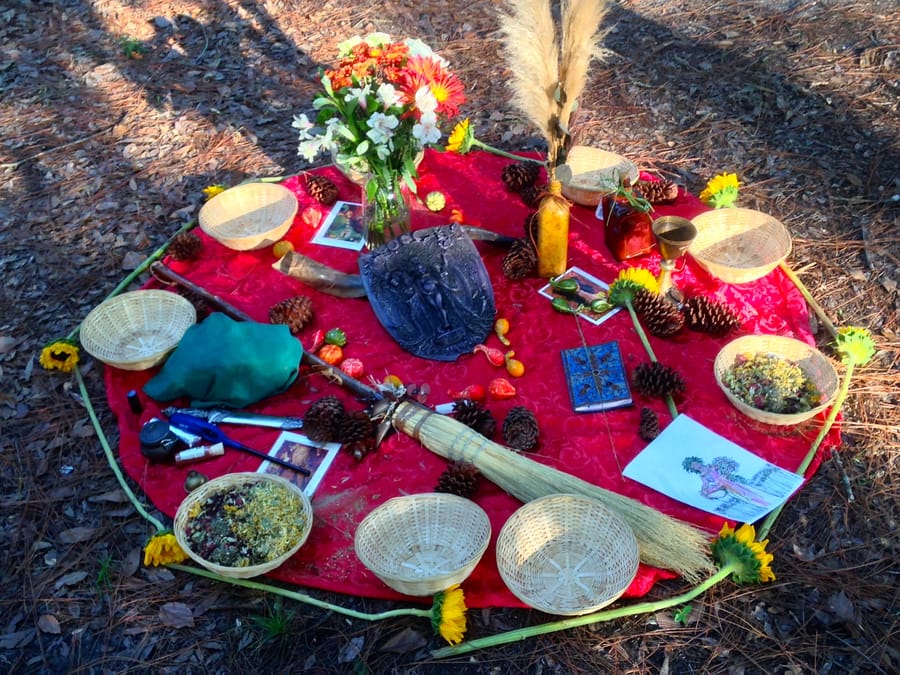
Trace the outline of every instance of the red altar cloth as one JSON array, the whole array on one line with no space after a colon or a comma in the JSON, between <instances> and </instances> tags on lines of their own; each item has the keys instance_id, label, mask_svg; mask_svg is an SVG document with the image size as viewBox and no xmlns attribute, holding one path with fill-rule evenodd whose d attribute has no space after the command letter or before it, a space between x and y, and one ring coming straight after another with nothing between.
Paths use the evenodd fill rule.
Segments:
<instances>
[{"instance_id":1,"label":"red altar cloth","mask_svg":"<svg viewBox=\"0 0 900 675\"><path fill-rule=\"evenodd\" d=\"M514 399L486 403L500 425L510 407L523 404L538 415L541 440L534 459L642 502L714 533L720 529L723 520L675 501L622 476L622 469L646 444L637 435L640 407L654 408L664 427L671 419L663 402L635 397L635 406L602 413L578 414L571 411L559 350L582 345L573 317L557 313L537 291L546 282L536 278L512 282L501 273L503 250L478 242L493 285L497 314L509 319L511 347L527 368L524 377L512 379L519 392ZM349 337L344 356L362 359L368 374L380 381L388 374L398 375L405 384L430 384L429 406L452 401L448 392L506 375L505 369L492 367L482 354L466 355L451 363L420 359L405 352L383 331L366 299L339 299L316 291L272 269L272 249L243 252L229 250L197 230L205 243L200 259L189 262L165 261L176 271L260 321L266 322L269 307L288 297L304 293L313 299L314 318L298 337L307 346L315 330L341 327ZM400 495L432 491L447 462L402 434L394 434L361 462L341 452L314 496L315 523L308 541L298 554L270 575L274 578L307 587L377 598L401 598L361 565L353 550L353 535L360 520L381 502ZM733 408L715 384L712 365L717 352L729 340L686 330L672 338L649 338L660 361L679 370L688 384L677 410L767 460L793 472L799 465L825 416L796 427L774 427L754 422ZM504 187L499 177L508 160L479 151L465 156L428 151L420 168L419 195L438 189L448 197L446 210L432 214L421 204L413 205L413 229L446 224L451 209L459 209L468 223L520 238L528 208ZM196 468L211 478L230 472L256 470L260 460L232 449L216 460L184 468L150 463L139 453L139 427L166 406L146 399L141 416L130 413L125 393L140 389L157 371L132 372L106 368L108 402L119 420L121 465L162 512L172 517L184 495L183 482L189 469ZM686 255L673 279L688 294L703 293L729 303L744 321L739 333L780 334L813 343L804 299L780 269L752 284L726 285L710 277ZM504 586L496 568L494 543L501 527L520 503L485 480L474 500L489 513L493 529L491 546L470 578L463 585L469 607L522 605ZM330 210L308 197L303 176L289 178L283 183L297 194L300 209L287 237L298 251L345 272L357 273L356 252L309 243L318 224ZM623 266L612 259L603 242L602 228L591 209L573 207L569 262L610 283ZM287 392L258 403L252 411L303 417L310 404L326 394L339 395L353 411L364 406L319 375L301 376ZM618 339L628 372L648 360L627 313L622 311L597 327L580 321L588 345ZM279 432L252 427L226 426L229 435L251 447L268 451ZM693 216L707 208L684 191L673 204L657 207L657 215ZM643 565L625 597L644 595L657 579L673 575ZM316 171L334 179L344 201L359 201L359 189L330 166ZM655 252L628 263L658 272L660 259ZM839 432L831 432L825 447L839 444ZM815 459L806 475L816 471L820 458ZM490 335L486 343L499 347L496 336Z\"/></svg>"}]
</instances>

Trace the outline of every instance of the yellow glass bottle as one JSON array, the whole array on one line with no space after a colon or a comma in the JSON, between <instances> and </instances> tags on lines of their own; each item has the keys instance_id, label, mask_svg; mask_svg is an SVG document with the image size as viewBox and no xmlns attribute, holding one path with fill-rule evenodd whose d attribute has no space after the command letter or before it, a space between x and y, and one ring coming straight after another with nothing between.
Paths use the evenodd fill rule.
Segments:
<instances>
[{"instance_id":1,"label":"yellow glass bottle","mask_svg":"<svg viewBox=\"0 0 900 675\"><path fill-rule=\"evenodd\" d=\"M554 179L549 182L549 194L541 201L538 211L537 241L538 275L545 278L554 277L563 273L567 268L567 256L570 213L570 204L562 195L560 181Z\"/></svg>"}]
</instances>

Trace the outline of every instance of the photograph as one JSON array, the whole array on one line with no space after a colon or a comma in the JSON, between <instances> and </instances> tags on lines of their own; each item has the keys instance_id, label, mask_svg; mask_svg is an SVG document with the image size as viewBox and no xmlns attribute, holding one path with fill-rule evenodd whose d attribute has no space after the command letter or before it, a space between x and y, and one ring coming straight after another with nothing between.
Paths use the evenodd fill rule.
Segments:
<instances>
[{"instance_id":1,"label":"photograph","mask_svg":"<svg viewBox=\"0 0 900 675\"><path fill-rule=\"evenodd\" d=\"M337 200L333 206L329 214L313 238L311 242L327 246L357 250L361 250L364 245L364 226L362 204Z\"/></svg>"},{"instance_id":2,"label":"photograph","mask_svg":"<svg viewBox=\"0 0 900 675\"><path fill-rule=\"evenodd\" d=\"M279 475L300 487L310 500L341 447L339 443L317 443L300 434L284 431L279 436L267 455L285 460L308 470L310 475L305 475L267 460L261 463L256 472Z\"/></svg>"},{"instance_id":3,"label":"photograph","mask_svg":"<svg viewBox=\"0 0 900 675\"><path fill-rule=\"evenodd\" d=\"M539 293L550 300L560 297L566 299L570 308L574 311L581 305L582 309L577 314L592 324L598 325L619 311L620 307L610 307L604 311L598 312L591 311L590 306L593 301L599 299L605 300L609 286L586 272L575 265L553 280L557 282L566 279L575 279L578 283L578 291L574 293L563 293L553 288L550 283L540 288Z\"/></svg>"}]
</instances>

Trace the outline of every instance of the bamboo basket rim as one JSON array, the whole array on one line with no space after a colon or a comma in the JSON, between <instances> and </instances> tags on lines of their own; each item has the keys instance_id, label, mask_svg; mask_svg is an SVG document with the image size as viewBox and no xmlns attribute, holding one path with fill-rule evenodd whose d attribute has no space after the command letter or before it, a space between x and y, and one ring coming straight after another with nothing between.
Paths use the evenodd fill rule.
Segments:
<instances>
[{"instance_id":1,"label":"bamboo basket rim","mask_svg":"<svg viewBox=\"0 0 900 675\"><path fill-rule=\"evenodd\" d=\"M505 523L498 536L496 550L497 564L503 581L514 595L533 608L552 614L574 616L595 611L615 601L625 592L636 576L639 564L639 550L635 534L623 518L598 500L587 496L561 493L548 495L534 500L519 508Z\"/></svg>"},{"instance_id":2,"label":"bamboo basket rim","mask_svg":"<svg viewBox=\"0 0 900 675\"><path fill-rule=\"evenodd\" d=\"M769 335L746 335L731 341L718 352L714 362L714 373L717 384L734 407L750 418L764 423L781 426L797 424L807 421L831 406L838 393L839 381L837 372L830 360L818 349L802 341L785 336ZM724 382L724 374L733 364L737 356L746 353L769 353L795 362L818 388L822 398L821 403L810 410L796 413L776 413L758 409L746 403L734 394Z\"/></svg>"},{"instance_id":3,"label":"bamboo basket rim","mask_svg":"<svg viewBox=\"0 0 900 675\"><path fill-rule=\"evenodd\" d=\"M242 183L226 190L207 201L201 208L198 215L198 224L201 230L227 247L236 250L255 250L275 243L283 237L290 228L299 207L297 199L292 191L280 184L263 182Z\"/></svg>"},{"instance_id":4,"label":"bamboo basket rim","mask_svg":"<svg viewBox=\"0 0 900 675\"><path fill-rule=\"evenodd\" d=\"M144 370L161 363L177 345L189 327L197 321L196 309L187 299L176 293L166 290L146 289L122 293L103 302L92 310L84 320L79 331L79 341L87 352L105 364L125 370Z\"/></svg>"},{"instance_id":5,"label":"bamboo basket rim","mask_svg":"<svg viewBox=\"0 0 900 675\"><path fill-rule=\"evenodd\" d=\"M464 580L472 573L487 549L491 536L490 520L486 512L473 501L453 494L432 492L391 498L372 510L358 525L354 538L354 548L357 556L364 566L395 591L414 596L432 595Z\"/></svg>"},{"instance_id":6,"label":"bamboo basket rim","mask_svg":"<svg viewBox=\"0 0 900 675\"><path fill-rule=\"evenodd\" d=\"M767 213L747 208L737 207L709 210L690 219L698 231L689 249L689 253L703 269L724 282L735 284L752 282L767 275L789 256L793 247L790 234L782 222Z\"/></svg>"},{"instance_id":7,"label":"bamboo basket rim","mask_svg":"<svg viewBox=\"0 0 900 675\"><path fill-rule=\"evenodd\" d=\"M176 539L183 550L196 562L209 570L226 577L243 579L258 576L274 570L295 554L307 541L313 525L313 508L309 498L302 489L290 481L278 475L259 472L237 472L223 475L203 484L189 493L178 507L173 523L173 529ZM298 541L284 553L273 560L245 567L232 567L220 565L207 560L191 549L185 530L189 520L189 511L196 504L210 496L234 486L239 486L259 482L270 482L280 485L298 497L301 510L305 515L305 522Z\"/></svg>"},{"instance_id":8,"label":"bamboo basket rim","mask_svg":"<svg viewBox=\"0 0 900 675\"><path fill-rule=\"evenodd\" d=\"M563 195L572 201L585 206L597 206L604 195L610 192L610 182L614 189L619 180L625 179L632 184L638 180L640 173L636 164L622 155L590 146L576 145L569 150L566 163L557 168L557 177L560 181Z\"/></svg>"}]
</instances>

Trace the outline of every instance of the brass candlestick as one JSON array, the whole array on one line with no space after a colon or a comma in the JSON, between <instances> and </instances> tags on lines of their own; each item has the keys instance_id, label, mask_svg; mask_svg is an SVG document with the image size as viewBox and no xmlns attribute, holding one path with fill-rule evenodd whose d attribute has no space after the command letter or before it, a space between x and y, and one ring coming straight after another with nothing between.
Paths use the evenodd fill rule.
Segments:
<instances>
[{"instance_id":1,"label":"brass candlestick","mask_svg":"<svg viewBox=\"0 0 900 675\"><path fill-rule=\"evenodd\" d=\"M672 274L677 260L684 255L695 238L697 234L696 228L692 222L686 218L675 216L663 216L653 221L652 230L657 241L662 258L658 282L660 295L665 296L673 289Z\"/></svg>"}]
</instances>

